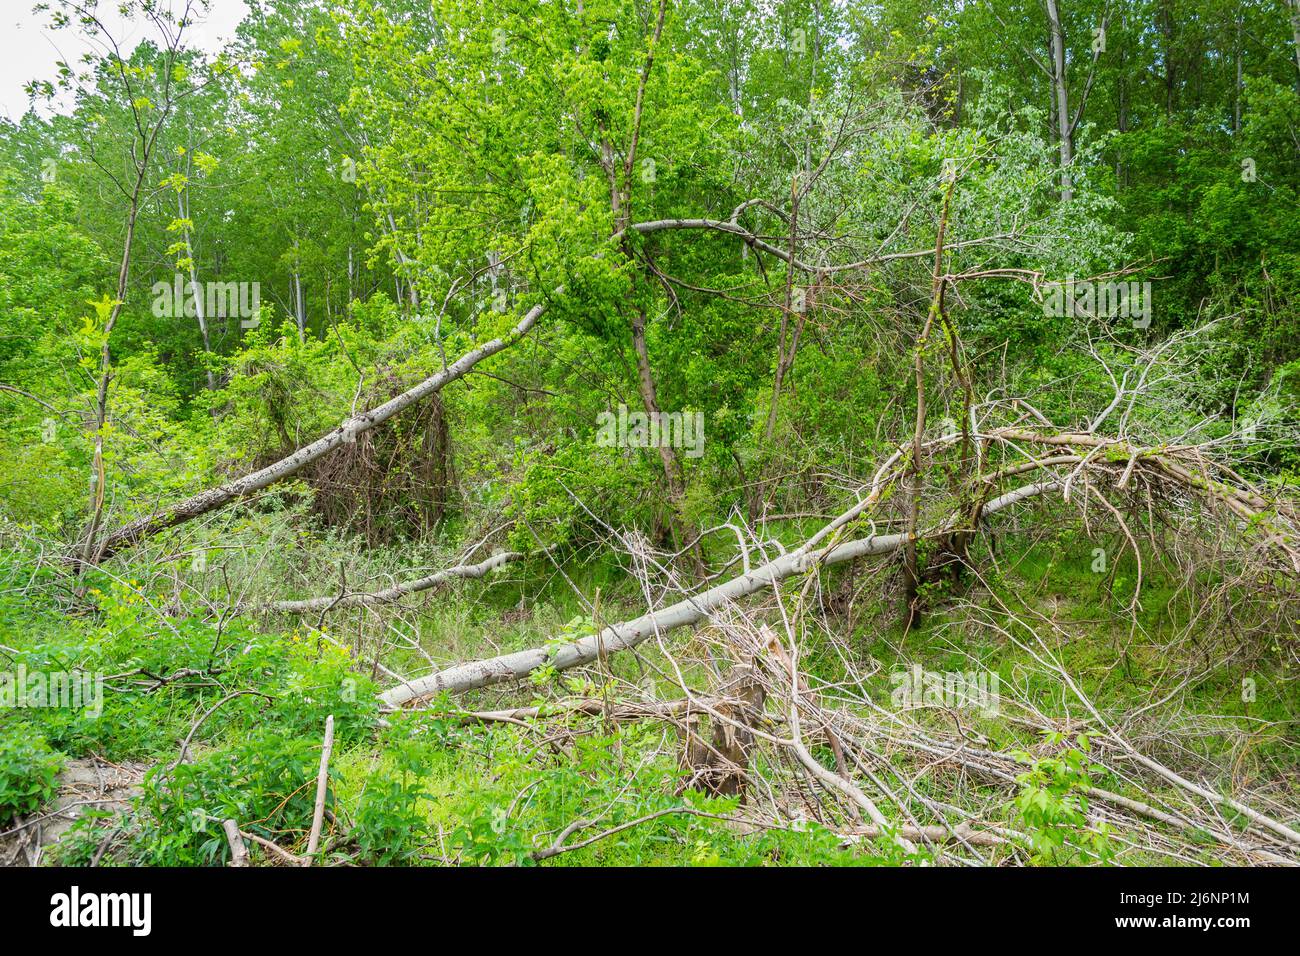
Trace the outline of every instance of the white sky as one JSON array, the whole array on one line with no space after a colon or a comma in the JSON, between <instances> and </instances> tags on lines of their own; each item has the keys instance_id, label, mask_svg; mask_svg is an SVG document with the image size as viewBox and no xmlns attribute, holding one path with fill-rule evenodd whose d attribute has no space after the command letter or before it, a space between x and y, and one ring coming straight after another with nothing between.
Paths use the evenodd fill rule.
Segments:
<instances>
[{"instance_id":1,"label":"white sky","mask_svg":"<svg viewBox=\"0 0 1300 956\"><path fill-rule=\"evenodd\" d=\"M79 59L90 47L73 26L57 31L48 30L49 13L33 14L32 9L37 0L0 0L0 114L16 122L27 110L29 103L23 87L30 80L54 80L56 73L55 61L64 60L75 70L80 70ZM211 0L210 11L187 28L188 45L214 53L221 45L221 41L233 37L236 26L248 11L243 0ZM120 43L128 50L152 33L149 22L126 22L117 14L118 0L99 0L98 12ZM184 0L170 0L175 10L183 9Z\"/></svg>"}]
</instances>

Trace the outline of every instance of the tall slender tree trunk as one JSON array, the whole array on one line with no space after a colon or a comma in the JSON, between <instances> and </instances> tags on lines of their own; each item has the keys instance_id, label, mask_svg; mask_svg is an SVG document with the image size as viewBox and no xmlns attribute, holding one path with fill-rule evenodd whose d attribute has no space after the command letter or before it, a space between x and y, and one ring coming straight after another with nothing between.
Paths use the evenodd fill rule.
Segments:
<instances>
[{"instance_id":1,"label":"tall slender tree trunk","mask_svg":"<svg viewBox=\"0 0 1300 956\"><path fill-rule=\"evenodd\" d=\"M654 420L658 420L661 412L657 396L657 389L652 372L646 340L646 314L644 308L637 308L633 313L631 322L633 341L637 360L638 388L646 413ZM684 476L680 462L670 442L660 440L658 448L668 483L670 497L676 504L683 490Z\"/></svg>"},{"instance_id":2,"label":"tall slender tree trunk","mask_svg":"<svg viewBox=\"0 0 1300 956\"><path fill-rule=\"evenodd\" d=\"M198 321L204 353L207 357L212 352L208 325L206 320L204 295L198 281L196 264L192 240L192 232L188 227L185 232L189 266L190 287L195 303L196 316ZM189 221L188 201L183 200L183 193L177 192L178 218ZM208 389L213 390L217 387L214 372L209 367L205 369Z\"/></svg>"},{"instance_id":3,"label":"tall slender tree trunk","mask_svg":"<svg viewBox=\"0 0 1300 956\"><path fill-rule=\"evenodd\" d=\"M1073 196L1071 170L1073 155L1073 145L1066 79L1065 41L1058 0L1046 0L1050 35L1053 96L1058 137L1059 161L1061 172L1060 198L1064 202L1070 201Z\"/></svg>"},{"instance_id":4,"label":"tall slender tree trunk","mask_svg":"<svg viewBox=\"0 0 1300 956\"><path fill-rule=\"evenodd\" d=\"M945 237L954 182L950 181L945 193L937 230L931 302L922 330L915 343L914 368L917 406L915 416L910 460L905 482L906 502L906 523L904 547L904 574L905 630L911 630L919 620L921 573L917 542L919 525L920 499L923 483L923 446L927 409L927 395L925 385L925 351L937 318L941 320L944 308L944 295L947 283L943 271Z\"/></svg>"},{"instance_id":5,"label":"tall slender tree trunk","mask_svg":"<svg viewBox=\"0 0 1300 956\"><path fill-rule=\"evenodd\" d=\"M127 226L116 289L116 299L105 325L101 354L100 376L96 394L94 443L92 469L91 517L83 536L82 557L84 564L96 563L99 547L97 540L102 520L105 499L106 477L104 463L104 433L108 411L108 388L112 378L110 342L112 333L124 303L129 276L132 244L139 211L139 199L149 158L146 152L143 166L139 172L128 209Z\"/></svg>"},{"instance_id":6,"label":"tall slender tree trunk","mask_svg":"<svg viewBox=\"0 0 1300 956\"><path fill-rule=\"evenodd\" d=\"M1164 80L1167 118L1172 117L1175 105L1176 73L1173 58L1175 24L1174 16L1169 4L1169 0L1162 0L1159 13L1159 30L1163 40Z\"/></svg>"},{"instance_id":7,"label":"tall slender tree trunk","mask_svg":"<svg viewBox=\"0 0 1300 956\"><path fill-rule=\"evenodd\" d=\"M1297 90L1300 91L1300 0L1290 0L1291 14L1291 23L1293 35L1293 47L1295 56L1297 71Z\"/></svg>"},{"instance_id":8,"label":"tall slender tree trunk","mask_svg":"<svg viewBox=\"0 0 1300 956\"><path fill-rule=\"evenodd\" d=\"M74 560L77 574L87 565L97 563L107 545L97 540L102 523L106 492L106 476L104 458L104 437L108 414L108 391L113 375L110 345L112 333L123 309L127 292L132 256L132 248L144 187L158 138L171 113L173 104L168 86L167 95L153 121L145 125L135 101L131 101L130 108L139 137L138 145L133 138L130 154L133 163L134 181L127 197L126 227L114 300L102 334L99 381L96 390L94 444L92 467L91 514L79 546L72 547L81 557ZM173 58L180 48L182 28L168 39L174 44L166 52ZM131 88L123 62L118 58L116 62L126 93L130 96ZM170 63L165 75L171 76Z\"/></svg>"},{"instance_id":9,"label":"tall slender tree trunk","mask_svg":"<svg viewBox=\"0 0 1300 956\"><path fill-rule=\"evenodd\" d=\"M655 24L639 80L633 112L631 135L623 164L617 163L612 144L602 128L601 159L609 181L612 218L616 235L623 235L622 251L630 262L636 255L627 239L631 210L631 192L647 85L662 32L667 6L666 0L660 0ZM652 421L661 421L657 390L649 355L646 331L647 317L644 305L638 304L632 310L630 323L637 368L638 390L645 411ZM672 514L671 525L678 547L686 548L688 540L680 509L685 486L685 474L676 452L661 433L658 449L665 475ZM697 541L691 551L698 572L704 568Z\"/></svg>"},{"instance_id":10,"label":"tall slender tree trunk","mask_svg":"<svg viewBox=\"0 0 1300 956\"><path fill-rule=\"evenodd\" d=\"M295 309L295 316L300 342L305 342L305 313L300 274L296 267L292 275Z\"/></svg>"},{"instance_id":11,"label":"tall slender tree trunk","mask_svg":"<svg viewBox=\"0 0 1300 956\"><path fill-rule=\"evenodd\" d=\"M1117 104L1117 129L1121 134L1128 131L1128 97L1127 84L1124 74L1124 58L1122 50L1119 57L1119 65L1116 96ZM1120 189L1126 188L1127 167L1124 160L1123 147L1116 150L1116 182Z\"/></svg>"},{"instance_id":12,"label":"tall slender tree trunk","mask_svg":"<svg viewBox=\"0 0 1300 956\"><path fill-rule=\"evenodd\" d=\"M1233 130L1235 134L1239 134L1241 129L1241 101L1243 78L1243 59L1244 53L1242 41L1243 19L1239 11L1236 20L1235 43L1235 68Z\"/></svg>"}]
</instances>

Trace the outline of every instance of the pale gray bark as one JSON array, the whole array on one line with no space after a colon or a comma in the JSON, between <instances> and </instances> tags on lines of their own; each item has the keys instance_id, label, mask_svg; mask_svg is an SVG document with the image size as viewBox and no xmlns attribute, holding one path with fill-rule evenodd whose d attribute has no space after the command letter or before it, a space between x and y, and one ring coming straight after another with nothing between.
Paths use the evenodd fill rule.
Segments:
<instances>
[{"instance_id":1,"label":"pale gray bark","mask_svg":"<svg viewBox=\"0 0 1300 956\"><path fill-rule=\"evenodd\" d=\"M309 613L342 609L365 605L385 604L394 602L405 596L427 590L454 579L476 579L505 564L523 559L527 556L520 552L507 551L496 554L481 562L474 564L464 564L442 570L427 576L373 592L362 592L297 600L283 600L267 605L268 610L290 613Z\"/></svg>"},{"instance_id":2,"label":"pale gray bark","mask_svg":"<svg viewBox=\"0 0 1300 956\"><path fill-rule=\"evenodd\" d=\"M212 351L203 295L197 278L197 269L191 235L191 229L187 228L184 233L188 249L189 271L191 290L194 297L197 321L199 325L204 353L210 355ZM188 202L183 191L177 193L178 217L184 221L189 220ZM214 374L210 366L206 371L207 384L210 390L216 387ZM182 300L181 312L184 313Z\"/></svg>"},{"instance_id":3,"label":"pale gray bark","mask_svg":"<svg viewBox=\"0 0 1300 956\"><path fill-rule=\"evenodd\" d=\"M1065 73L1066 65L1063 27L1057 0L1046 0L1051 42L1051 75L1058 132L1058 143L1061 173L1061 201L1068 202L1072 197L1072 182L1070 170L1073 158L1073 132L1070 117Z\"/></svg>"},{"instance_id":4,"label":"pale gray bark","mask_svg":"<svg viewBox=\"0 0 1300 956\"><path fill-rule=\"evenodd\" d=\"M1291 16L1291 23L1293 34L1293 45L1295 56L1297 71L1297 86L1300 87L1300 0L1290 0Z\"/></svg>"},{"instance_id":5,"label":"pale gray bark","mask_svg":"<svg viewBox=\"0 0 1300 956\"><path fill-rule=\"evenodd\" d=\"M98 560L103 560L151 535L226 506L293 475L309 464L384 422L466 374L478 363L508 347L527 333L545 310L545 304L537 304L507 334L483 344L465 355L448 367L374 409L358 414L315 441L284 458L255 472L193 496L159 513L139 519L105 536L101 546L95 553Z\"/></svg>"},{"instance_id":6,"label":"pale gray bark","mask_svg":"<svg viewBox=\"0 0 1300 956\"><path fill-rule=\"evenodd\" d=\"M328 768L334 741L334 715L327 715L325 727L322 752L318 774L313 818L306 855L303 866L310 866L318 850L321 830L323 822L328 783Z\"/></svg>"},{"instance_id":7,"label":"pale gray bark","mask_svg":"<svg viewBox=\"0 0 1300 956\"><path fill-rule=\"evenodd\" d=\"M300 274L296 265L292 275L292 283L294 298L295 319L298 331L299 342L305 342L306 337L305 328L305 313ZM295 238L295 250L298 242Z\"/></svg>"},{"instance_id":8,"label":"pale gray bark","mask_svg":"<svg viewBox=\"0 0 1300 956\"><path fill-rule=\"evenodd\" d=\"M416 699L446 693L457 693L497 683L521 679L535 669L548 664L560 670L592 662L603 655L636 646L652 636L700 622L714 610L758 592L791 575L819 564L838 564L861 557L890 553L904 546L905 534L874 535L817 550L815 543L825 538L822 531L805 545L754 570L670 606L609 627L595 635L581 639L551 652L541 647L462 664L398 685L380 696L383 703L395 707ZM992 514L1056 486L1055 480L1020 487L988 502L983 514ZM841 516L827 528L843 525L846 516ZM857 504L846 515L858 513L862 508Z\"/></svg>"}]
</instances>

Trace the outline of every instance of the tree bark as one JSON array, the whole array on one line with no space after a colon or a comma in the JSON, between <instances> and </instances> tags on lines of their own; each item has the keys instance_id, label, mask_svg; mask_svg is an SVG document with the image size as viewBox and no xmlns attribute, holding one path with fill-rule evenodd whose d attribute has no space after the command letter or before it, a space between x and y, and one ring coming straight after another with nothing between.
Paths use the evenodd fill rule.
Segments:
<instances>
[{"instance_id":1,"label":"tree bark","mask_svg":"<svg viewBox=\"0 0 1300 956\"><path fill-rule=\"evenodd\" d=\"M922 484L922 461L924 433L927 413L927 395L925 386L924 355L935 320L943 313L945 292L947 281L944 275L944 243L956 173L955 169L946 189L937 230L932 277L932 297L924 325L915 345L914 364L916 408L912 440L912 454L906 482L906 531L904 536L905 610L905 630L911 630L918 618L920 577L917 535Z\"/></svg>"},{"instance_id":2,"label":"tree bark","mask_svg":"<svg viewBox=\"0 0 1300 956\"><path fill-rule=\"evenodd\" d=\"M410 406L463 376L481 361L507 348L527 333L546 309L545 304L538 304L531 309L508 334L488 342L466 354L454 363L380 406L349 419L324 436L275 463L243 477L193 496L157 514L139 519L107 535L92 560L89 556L84 559L87 563L97 563L154 534L224 507L293 475L309 464L398 414Z\"/></svg>"},{"instance_id":3,"label":"tree bark","mask_svg":"<svg viewBox=\"0 0 1300 956\"><path fill-rule=\"evenodd\" d=\"M197 268L191 236L191 229L187 228L185 234L189 265L189 270L191 290L195 300L196 315L200 329L203 348L205 355L211 355L211 345L204 300L197 277ZM188 201L183 199L183 193L178 192L177 196L178 216L183 220L189 220ZM210 391L216 388L215 375L210 367L206 369L207 386Z\"/></svg>"},{"instance_id":4,"label":"tree bark","mask_svg":"<svg viewBox=\"0 0 1300 956\"><path fill-rule=\"evenodd\" d=\"M1297 90L1300 91L1300 0L1290 0L1291 14L1291 23L1293 35L1293 42L1297 71Z\"/></svg>"},{"instance_id":5,"label":"tree bark","mask_svg":"<svg viewBox=\"0 0 1300 956\"><path fill-rule=\"evenodd\" d=\"M439 571L431 575L373 592L358 592L304 599L275 601L265 607L269 610L288 613L306 613L337 610L359 606L392 603L407 595L431 589L450 580L463 578L472 579L482 578L491 571L508 563L523 559L528 556L519 552L500 552L476 564L464 564Z\"/></svg>"},{"instance_id":6,"label":"tree bark","mask_svg":"<svg viewBox=\"0 0 1300 956\"><path fill-rule=\"evenodd\" d=\"M1060 190L1061 202L1069 202L1073 194L1070 169L1073 158L1073 134L1068 101L1068 91L1066 83L1065 41L1058 0L1045 0L1050 28L1052 81L1058 137L1059 159L1062 177Z\"/></svg>"},{"instance_id":7,"label":"tree bark","mask_svg":"<svg viewBox=\"0 0 1300 956\"><path fill-rule=\"evenodd\" d=\"M380 700L388 706L396 707L419 698L446 693L457 693L498 683L518 680L547 663L560 670L588 663L615 651L631 648L653 636L705 620L711 611L764 589L796 573L818 564L832 565L871 555L889 554L903 546L905 534L878 535L817 549L815 542L822 540L830 528L844 525L846 517L862 511L856 505L803 546L748 573L662 609L616 625L552 651L536 648L463 664L401 684L381 695ZM989 502L983 510L987 516L1057 486L1054 480L1023 486Z\"/></svg>"}]
</instances>

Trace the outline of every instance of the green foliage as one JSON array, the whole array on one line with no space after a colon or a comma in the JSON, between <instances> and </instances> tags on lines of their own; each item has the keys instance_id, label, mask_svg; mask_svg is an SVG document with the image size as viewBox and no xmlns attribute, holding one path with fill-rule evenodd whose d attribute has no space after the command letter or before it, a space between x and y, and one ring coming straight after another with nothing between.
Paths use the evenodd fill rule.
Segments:
<instances>
[{"instance_id":1,"label":"green foliage","mask_svg":"<svg viewBox=\"0 0 1300 956\"><path fill-rule=\"evenodd\" d=\"M168 776L158 767L146 778L138 810L140 832L138 845L144 861L151 865L209 865L226 860L229 852L220 821L232 819L270 839L301 836L310 825L314 804L314 781L320 746L310 739L288 736L277 730L255 729L239 741L176 767Z\"/></svg>"},{"instance_id":2,"label":"green foliage","mask_svg":"<svg viewBox=\"0 0 1300 956\"><path fill-rule=\"evenodd\" d=\"M15 815L26 815L32 813L53 796L57 789L57 777L64 764L61 755L54 751L43 737L7 720L1 727L4 732L0 736L0 824L8 823Z\"/></svg>"},{"instance_id":3,"label":"green foliage","mask_svg":"<svg viewBox=\"0 0 1300 956\"><path fill-rule=\"evenodd\" d=\"M1020 790L1011 805L1028 833L1038 862L1053 864L1067 862L1073 853L1085 848L1101 863L1107 863L1113 856L1109 830L1105 822L1093 827L1089 825L1087 792L1093 785L1091 775L1104 769L1090 761L1091 741L1086 733L1076 735L1072 746L1063 732L1044 733L1043 745L1060 750L1056 756L1036 756L1024 751L1012 751L1012 757L1030 768L1016 777Z\"/></svg>"},{"instance_id":4,"label":"green foliage","mask_svg":"<svg viewBox=\"0 0 1300 956\"><path fill-rule=\"evenodd\" d=\"M0 123L0 640L8 667L105 675L103 710L46 708L0 713L0 814L28 813L50 796L61 756L147 761L153 768L139 805L122 820L122 861L198 865L224 862L223 818L287 848L303 849L324 719L337 722L328 853L336 862L529 865L577 820L570 844L628 823L627 828L548 863L904 864L888 842L852 846L816 824L740 835L717 819L738 806L681 792L679 770L652 724L611 727L589 715L566 717L563 745L535 748L518 726L477 726L444 700L428 714L379 716L374 679L527 646L554 652L645 604L609 543L614 528L686 557L694 531L713 570L737 566L730 534L742 521L789 546L819 514L838 511L914 427L916 335L929 312L943 177L956 173L945 236L949 310L980 408L1016 396L1063 429L1087 426L1124 383L1147 382L1150 399L1115 407L1132 435L1210 439L1271 497L1300 478L1300 150L1294 35L1274 0L1077 0L1064 9L1065 83L1053 88L1044 7L1028 1L670 2L656 38L656 4L627 0L556 4L451 0L255 0L228 49L212 55L147 38L123 58L93 56L29 87L51 110ZM1200 586L1267 604L1275 619L1232 618L1230 660L1285 678L1295 663L1271 579L1250 593L1213 570L1184 585L1167 574L1149 515L1139 595L1136 541L1087 538L1049 510L1043 538L980 557L981 583L1057 601L1090 630L1061 652L1107 704L1128 703L1112 672L1159 682L1161 656L1143 644L1182 634ZM279 459L454 363L543 303L547 312L527 337L345 448L222 512L159 533L105 567L70 573L64 559L97 513L101 532ZM1093 768L1084 736L1027 749L1012 814L1040 863L1109 862L1117 851L1087 820ZM289 621L259 607L269 600L383 586L503 546L533 556L490 579L442 588L429 603ZM1125 271L1155 287L1152 327L1044 309L1044 282ZM598 434L601 414L653 405L705 418L701 454L607 445ZM856 630L855 666L899 657L886 610L845 567L821 613ZM255 316L167 314L153 290L175 281L258 283ZM639 683L643 661L616 662L595 678L539 667L522 686L542 704ZM930 435L964 414L943 331L922 350ZM1225 665L1191 690L1210 713L1227 713L1242 676ZM802 660L819 681L841 682L846 651L811 640ZM960 495L954 453L938 453L934 475L955 482L921 510L924 524ZM921 601L941 613L971 582L946 576L920 585ZM1254 706L1276 727L1294 726L1287 694L1274 688ZM99 845L94 815L75 830L65 854L84 863ZM897 484L852 533L897 525ZM1288 769L1281 733L1252 728L1251 744ZM1025 659L1014 647L978 646L1010 679ZM56 2L48 12L57 29L97 29ZM981 730L1006 747L1028 747L1013 729L992 722ZM1088 571L1086 555L1100 541L1112 556L1105 575ZM1253 543L1270 538L1267 517L1237 528ZM777 394L775 373L795 334L799 344ZM1035 672L1026 685L1056 702L1057 687ZM962 664L951 646L923 647L948 667ZM776 251L791 247L812 266L791 270ZM1139 349L1166 348L1150 375ZM1128 453L1117 446L1096 459L1119 467ZM1114 622L1136 600L1132 633ZM104 483L91 471L102 438Z\"/></svg>"},{"instance_id":5,"label":"green foliage","mask_svg":"<svg viewBox=\"0 0 1300 956\"><path fill-rule=\"evenodd\" d=\"M381 865L405 864L420 855L427 831L427 819L420 802L430 799L427 780L434 767L436 745L409 735L411 725L398 723L386 737L381 771L368 773L356 806L355 821L351 835L359 859Z\"/></svg>"}]
</instances>

